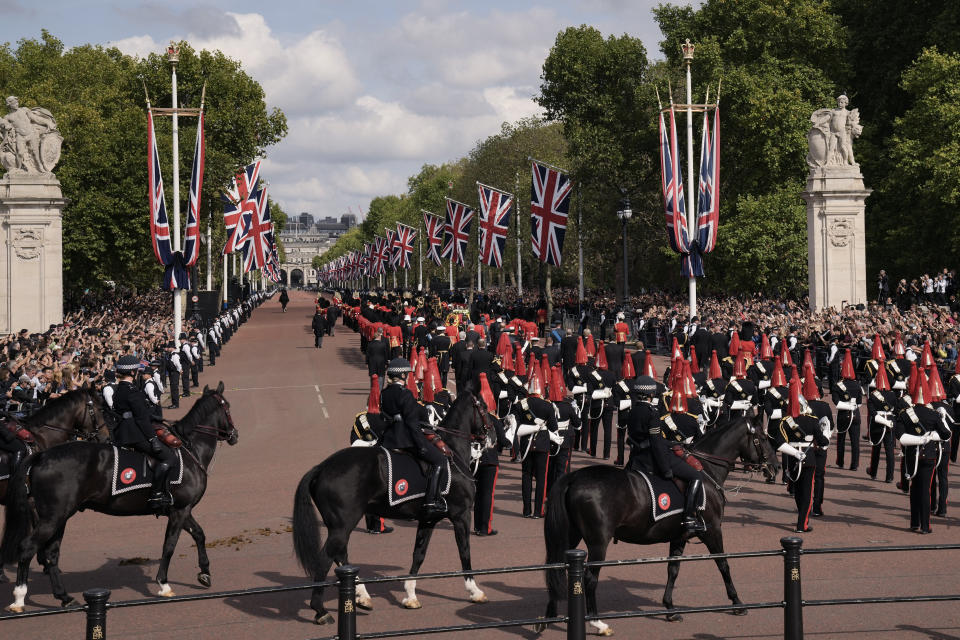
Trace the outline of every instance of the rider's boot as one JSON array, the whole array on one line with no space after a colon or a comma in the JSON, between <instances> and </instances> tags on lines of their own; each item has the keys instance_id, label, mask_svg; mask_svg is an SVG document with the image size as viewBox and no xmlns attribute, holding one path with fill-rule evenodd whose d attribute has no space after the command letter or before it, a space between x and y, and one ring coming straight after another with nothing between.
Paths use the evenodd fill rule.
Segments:
<instances>
[{"instance_id":1,"label":"rider's boot","mask_svg":"<svg viewBox=\"0 0 960 640\"><path fill-rule=\"evenodd\" d=\"M686 530L691 533L702 533L706 531L706 527L697 514L700 500L700 493L702 490L702 481L698 479L689 482L686 490L683 525Z\"/></svg>"},{"instance_id":2,"label":"rider's boot","mask_svg":"<svg viewBox=\"0 0 960 640\"><path fill-rule=\"evenodd\" d=\"M10 464L10 469L11 475L16 471L24 457L25 452L22 448L18 448L18 450L12 453L12 456Z\"/></svg>"},{"instance_id":3,"label":"rider's boot","mask_svg":"<svg viewBox=\"0 0 960 640\"><path fill-rule=\"evenodd\" d=\"M423 514L427 518L433 518L445 515L447 511L447 507L445 499L440 494L440 485L442 466L432 466L431 473L428 482L427 492L421 509Z\"/></svg>"},{"instance_id":4,"label":"rider's boot","mask_svg":"<svg viewBox=\"0 0 960 640\"><path fill-rule=\"evenodd\" d=\"M172 503L172 496L170 496L167 482L169 471L169 465L162 462L158 462L155 467L150 497L148 499L148 504L156 514L163 514Z\"/></svg>"}]
</instances>

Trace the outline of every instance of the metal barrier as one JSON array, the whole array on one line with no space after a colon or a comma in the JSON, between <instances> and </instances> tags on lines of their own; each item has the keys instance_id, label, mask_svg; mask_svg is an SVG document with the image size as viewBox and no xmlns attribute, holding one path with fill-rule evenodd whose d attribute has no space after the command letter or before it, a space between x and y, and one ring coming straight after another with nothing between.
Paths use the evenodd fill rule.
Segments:
<instances>
[{"instance_id":1,"label":"metal barrier","mask_svg":"<svg viewBox=\"0 0 960 640\"><path fill-rule=\"evenodd\" d=\"M867 597L804 601L802 597L801 556L810 555L957 550L960 544L830 548L802 550L802 539L795 537L780 538L781 549L775 550L590 562L586 563L586 552L579 549L566 551L566 562L468 571L444 572L363 579L362 584L397 582L415 578L421 580L565 569L567 574L567 615L550 618L532 618L358 634L355 601L358 582L356 566L336 567L337 580L288 586L266 587L165 598L150 598L109 603L110 590L93 589L83 592L85 605L73 607L0 615L0 623L4 620L86 612L85 640L107 640L107 613L109 609L250 596L333 586L338 586L337 635L315 640L356 640L395 637L544 624L567 623L567 640L585 640L587 622L601 618L610 620L725 611L780 608L784 609L783 636L786 640L803 640L803 609L807 607L909 602L939 602L960 600L960 594L892 597ZM611 567L729 559L772 557L783 557L783 597L782 601L717 605L609 613L599 616L586 616L584 573L588 567Z\"/></svg>"}]
</instances>

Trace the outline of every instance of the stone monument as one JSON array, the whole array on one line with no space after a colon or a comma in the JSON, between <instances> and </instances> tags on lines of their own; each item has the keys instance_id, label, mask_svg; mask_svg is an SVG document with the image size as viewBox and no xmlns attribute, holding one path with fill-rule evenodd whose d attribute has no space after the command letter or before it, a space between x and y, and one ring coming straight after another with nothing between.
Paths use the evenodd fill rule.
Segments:
<instances>
[{"instance_id":1,"label":"stone monument","mask_svg":"<svg viewBox=\"0 0 960 640\"><path fill-rule=\"evenodd\" d=\"M859 165L854 160L852 142L862 132L858 109L847 110L848 100L846 95L840 95L835 109L818 109L811 117L812 126L807 135L809 150L806 161L809 168L806 189L801 195L807 204L809 291L810 308L814 311L832 307L839 310L843 305L867 303L864 219L865 200L873 190L865 188Z\"/></svg>"},{"instance_id":2,"label":"stone monument","mask_svg":"<svg viewBox=\"0 0 960 640\"><path fill-rule=\"evenodd\" d=\"M62 210L66 203L53 170L60 157L62 139L52 114L46 109L21 107L17 98L12 96L5 100L10 113L0 119L0 163L6 172L0 182L0 335L22 330L45 331L50 325L62 323L63 293L62 264Z\"/></svg>"}]
</instances>

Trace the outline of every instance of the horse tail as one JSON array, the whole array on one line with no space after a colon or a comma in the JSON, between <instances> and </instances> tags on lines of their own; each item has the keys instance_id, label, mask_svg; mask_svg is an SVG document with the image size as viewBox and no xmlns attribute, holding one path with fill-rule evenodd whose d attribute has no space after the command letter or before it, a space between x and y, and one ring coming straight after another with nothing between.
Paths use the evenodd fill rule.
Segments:
<instances>
[{"instance_id":1,"label":"horse tail","mask_svg":"<svg viewBox=\"0 0 960 640\"><path fill-rule=\"evenodd\" d=\"M568 473L561 476L549 492L546 513L544 521L544 535L547 552L546 563L556 563L565 561L565 555L570 546L569 532L571 525L567 505L568 488L574 474ZM566 599L565 571L561 569L547 569L546 574L546 580L551 602Z\"/></svg>"},{"instance_id":2,"label":"horse tail","mask_svg":"<svg viewBox=\"0 0 960 640\"><path fill-rule=\"evenodd\" d=\"M321 563L320 549L321 541L319 523L314 510L315 502L312 492L315 481L321 470L322 465L317 465L303 476L297 488L295 495L293 515L293 541L295 553L299 564L312 577L316 572Z\"/></svg>"},{"instance_id":3,"label":"horse tail","mask_svg":"<svg viewBox=\"0 0 960 640\"><path fill-rule=\"evenodd\" d=\"M7 564L16 563L19 559L19 545L31 532L35 524L35 515L31 504L28 485L29 465L24 463L9 481L6 499L5 519L2 540L0 544L0 564Z\"/></svg>"}]
</instances>

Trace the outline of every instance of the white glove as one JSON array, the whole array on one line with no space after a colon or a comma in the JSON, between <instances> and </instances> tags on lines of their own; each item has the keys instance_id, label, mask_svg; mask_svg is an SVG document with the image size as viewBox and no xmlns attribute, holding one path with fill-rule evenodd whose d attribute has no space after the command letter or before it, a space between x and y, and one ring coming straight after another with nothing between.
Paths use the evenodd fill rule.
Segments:
<instances>
[{"instance_id":1,"label":"white glove","mask_svg":"<svg viewBox=\"0 0 960 640\"><path fill-rule=\"evenodd\" d=\"M549 433L549 437L552 443L559 446L563 444L564 440L564 436L560 435L559 433L550 431Z\"/></svg>"},{"instance_id":2,"label":"white glove","mask_svg":"<svg viewBox=\"0 0 960 640\"><path fill-rule=\"evenodd\" d=\"M805 454L787 443L783 443L778 448L778 452L793 456L793 457L802 462L805 458Z\"/></svg>"},{"instance_id":3,"label":"white glove","mask_svg":"<svg viewBox=\"0 0 960 640\"><path fill-rule=\"evenodd\" d=\"M900 380L898 380L898 381L894 383L892 388L894 389L901 390L906 389L906 381Z\"/></svg>"},{"instance_id":4,"label":"white glove","mask_svg":"<svg viewBox=\"0 0 960 640\"><path fill-rule=\"evenodd\" d=\"M899 439L901 444L905 446L913 446L926 444L927 441L924 440L924 436L919 436L911 434L903 434Z\"/></svg>"},{"instance_id":5,"label":"white glove","mask_svg":"<svg viewBox=\"0 0 960 640\"><path fill-rule=\"evenodd\" d=\"M761 390L771 387L771 381L769 380L760 380L757 386Z\"/></svg>"},{"instance_id":6,"label":"white glove","mask_svg":"<svg viewBox=\"0 0 960 640\"><path fill-rule=\"evenodd\" d=\"M750 409L751 405L749 401L740 399L742 400L736 400L731 403L730 410L743 410L745 411Z\"/></svg>"},{"instance_id":7,"label":"white glove","mask_svg":"<svg viewBox=\"0 0 960 640\"><path fill-rule=\"evenodd\" d=\"M620 400L619 405L619 411L624 411L630 409L631 405L631 400L629 399L623 399L625 400Z\"/></svg>"},{"instance_id":8,"label":"white glove","mask_svg":"<svg viewBox=\"0 0 960 640\"><path fill-rule=\"evenodd\" d=\"M350 446L353 447L371 447L377 444L376 440L369 441L361 439L357 439L352 442Z\"/></svg>"},{"instance_id":9,"label":"white glove","mask_svg":"<svg viewBox=\"0 0 960 640\"><path fill-rule=\"evenodd\" d=\"M703 402L704 405L711 408L716 408L721 406L722 404L721 400L717 398L706 398Z\"/></svg>"},{"instance_id":10,"label":"white glove","mask_svg":"<svg viewBox=\"0 0 960 640\"><path fill-rule=\"evenodd\" d=\"M572 395L580 395L586 393L587 389L586 385L575 385L571 390Z\"/></svg>"},{"instance_id":11,"label":"white glove","mask_svg":"<svg viewBox=\"0 0 960 640\"><path fill-rule=\"evenodd\" d=\"M832 434L831 424L828 418L824 416L825 417L820 418L819 422L823 436L829 440Z\"/></svg>"},{"instance_id":12,"label":"white glove","mask_svg":"<svg viewBox=\"0 0 960 640\"><path fill-rule=\"evenodd\" d=\"M498 395L498 399L503 399L508 398L508 392L505 390L501 390Z\"/></svg>"},{"instance_id":13,"label":"white glove","mask_svg":"<svg viewBox=\"0 0 960 640\"><path fill-rule=\"evenodd\" d=\"M927 442L931 442L935 441L940 442L941 438L938 432L928 432L924 437Z\"/></svg>"},{"instance_id":14,"label":"white glove","mask_svg":"<svg viewBox=\"0 0 960 640\"><path fill-rule=\"evenodd\" d=\"M875 421L880 424L882 424L889 428L893 426L893 422L886 414L889 412L878 413L875 417Z\"/></svg>"},{"instance_id":15,"label":"white glove","mask_svg":"<svg viewBox=\"0 0 960 640\"><path fill-rule=\"evenodd\" d=\"M781 419L782 417L782 410L778 408L778 409L773 410L770 415L770 419L773 420Z\"/></svg>"},{"instance_id":16,"label":"white glove","mask_svg":"<svg viewBox=\"0 0 960 640\"><path fill-rule=\"evenodd\" d=\"M841 401L836 404L837 410L852 411L857 411L857 404L852 401Z\"/></svg>"},{"instance_id":17,"label":"white glove","mask_svg":"<svg viewBox=\"0 0 960 640\"><path fill-rule=\"evenodd\" d=\"M937 411L945 422L948 421L952 423L955 421L949 414L945 408L941 406L937 408Z\"/></svg>"}]
</instances>

